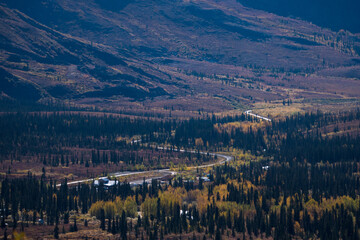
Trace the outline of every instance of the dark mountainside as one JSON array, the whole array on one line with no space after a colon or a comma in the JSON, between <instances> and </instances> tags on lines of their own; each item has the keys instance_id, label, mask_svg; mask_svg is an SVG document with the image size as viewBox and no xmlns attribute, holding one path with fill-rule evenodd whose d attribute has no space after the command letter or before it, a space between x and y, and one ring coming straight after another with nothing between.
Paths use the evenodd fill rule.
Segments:
<instances>
[{"instance_id":1,"label":"dark mountainside","mask_svg":"<svg viewBox=\"0 0 360 240\"><path fill-rule=\"evenodd\" d=\"M24 83L18 85L13 82L1 84L2 98L23 100L12 93L15 89L31 88L34 93L30 100L41 102L57 101L116 110L146 111L153 109L160 111L175 110L185 112L199 111L214 112L247 108L256 102L275 101L292 98L300 101L312 99L346 99L359 97L360 36L346 31L334 32L300 20L281 17L258 10L244 7L239 3L231 0L221 1L206 0L196 1L143 1L135 0L121 1L109 0L75 1L67 0L37 1L6 0L0 7L0 40L1 47L0 64L2 75Z\"/></svg>"},{"instance_id":2,"label":"dark mountainside","mask_svg":"<svg viewBox=\"0 0 360 240\"><path fill-rule=\"evenodd\" d=\"M360 33L360 16L359 12L360 8L360 2L355 0L307 0L299 1L277 0L270 1L266 0L237 0L241 3L250 7L263 10L287 17L289 16L298 17L304 20L312 22L320 26L329 28L335 31L338 31L342 29L350 31L354 33Z\"/></svg>"}]
</instances>

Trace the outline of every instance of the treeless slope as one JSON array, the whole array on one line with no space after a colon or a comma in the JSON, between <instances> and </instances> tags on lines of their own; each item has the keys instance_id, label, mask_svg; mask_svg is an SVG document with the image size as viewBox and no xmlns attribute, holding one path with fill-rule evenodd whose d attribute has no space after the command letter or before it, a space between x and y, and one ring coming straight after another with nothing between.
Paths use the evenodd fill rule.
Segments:
<instances>
[{"instance_id":1,"label":"treeless slope","mask_svg":"<svg viewBox=\"0 0 360 240\"><path fill-rule=\"evenodd\" d=\"M304 21L281 17L258 10L247 8L233 0L218 1L210 0L182 1L168 1L162 0L150 1L132 0L119 2L114 0L101 1L97 0L61 1L55 0L47 2L36 0L30 4L22 0L6 0L1 9L1 64L7 71L21 79L35 83L39 89L43 89L43 95L76 103L118 109L166 111L170 110L189 111L205 110L211 112L223 111L235 108L246 108L254 102L280 100L290 98L339 98L358 97L359 91L359 36L344 31L336 33ZM342 69L351 69L351 74L344 74Z\"/></svg>"}]
</instances>

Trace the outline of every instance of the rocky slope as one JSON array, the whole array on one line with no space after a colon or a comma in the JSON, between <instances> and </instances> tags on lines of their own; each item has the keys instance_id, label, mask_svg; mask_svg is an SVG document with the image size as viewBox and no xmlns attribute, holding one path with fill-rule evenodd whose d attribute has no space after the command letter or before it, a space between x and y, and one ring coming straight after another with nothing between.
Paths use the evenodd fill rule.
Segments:
<instances>
[{"instance_id":1,"label":"rocky slope","mask_svg":"<svg viewBox=\"0 0 360 240\"><path fill-rule=\"evenodd\" d=\"M148 109L190 111L204 110L210 112L245 108L255 102L288 99L317 99L358 98L360 93L359 73L360 65L359 50L360 36L344 31L334 32L303 21L279 16L245 7L236 1L226 0L167 1L163 0L150 1L132 0L123 1L107 0L60 0L40 1L7 0L0 7L0 44L1 90L3 96L19 99L17 92L32 92L30 100L54 99L79 104L92 105L114 109L132 109L144 111Z\"/></svg>"}]
</instances>

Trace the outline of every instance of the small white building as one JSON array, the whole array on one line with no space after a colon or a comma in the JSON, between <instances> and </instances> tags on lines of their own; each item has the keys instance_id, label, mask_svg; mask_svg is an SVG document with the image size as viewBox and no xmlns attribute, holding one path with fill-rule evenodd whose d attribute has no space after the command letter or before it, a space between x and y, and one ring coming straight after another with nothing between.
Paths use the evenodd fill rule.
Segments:
<instances>
[{"instance_id":1,"label":"small white building","mask_svg":"<svg viewBox=\"0 0 360 240\"><path fill-rule=\"evenodd\" d=\"M210 178L208 177L197 177L197 180L201 180L200 179L204 182L210 182Z\"/></svg>"},{"instance_id":2,"label":"small white building","mask_svg":"<svg viewBox=\"0 0 360 240\"><path fill-rule=\"evenodd\" d=\"M111 188L111 187L115 186L116 182L116 180L110 180L106 177L102 178L98 179L100 180L95 180L94 182L94 186L97 187L101 184L99 183L103 183L105 189Z\"/></svg>"}]
</instances>

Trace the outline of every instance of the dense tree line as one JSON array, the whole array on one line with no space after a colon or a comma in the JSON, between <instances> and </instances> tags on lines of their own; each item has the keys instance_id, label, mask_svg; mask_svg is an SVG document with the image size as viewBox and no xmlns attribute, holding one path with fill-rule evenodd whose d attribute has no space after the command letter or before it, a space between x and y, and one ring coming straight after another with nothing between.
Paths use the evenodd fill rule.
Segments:
<instances>
[{"instance_id":1,"label":"dense tree line","mask_svg":"<svg viewBox=\"0 0 360 240\"><path fill-rule=\"evenodd\" d=\"M24 113L2 114L0 118L0 126L2 130L0 134L0 151L2 159L10 158L17 159L27 155L45 155L49 153L62 154L68 148L82 148L103 150L128 149L135 148L139 144L132 144L123 140L127 137L139 136L143 142L151 142L161 144L166 142L178 147L192 148L196 145L200 148L217 149L225 147L233 147L250 150L254 153L267 149L271 150L269 154L282 158L290 156L285 152L291 150L293 160L301 153L308 150L309 153L297 158L299 160L315 161L324 154L331 154L334 159L328 160L334 162L335 158L342 157L351 160L359 153L359 146L355 143L360 139L349 136L342 136L334 138L323 138L321 133L318 129L333 123L344 123L360 119L360 111L355 111L344 114L324 114L320 112L302 115L298 114L279 121L274 121L264 128L243 130L239 128L230 131L216 127L216 125L232 122L257 121L248 116L241 115L222 117L210 117L203 119L192 119L183 121L136 119L117 117L111 115L93 116L78 114L54 113ZM196 139L201 139L202 144L196 144ZM342 147L339 142L347 143ZM345 153L340 156L340 152ZM328 155L323 157L328 159ZM280 147L280 151L276 150Z\"/></svg>"},{"instance_id":2,"label":"dense tree line","mask_svg":"<svg viewBox=\"0 0 360 240\"><path fill-rule=\"evenodd\" d=\"M128 183L117 183L114 188L107 190L101 183L99 186L84 184L69 188L65 182L58 188L53 180L46 184L43 177L39 180L30 175L24 179L3 179L2 184L0 202L5 216L10 215L15 227L18 220L33 221L38 217L45 219L47 224L56 226L62 222L68 222L70 211L85 213L93 211L95 206L100 206L98 217L101 223L100 227L114 234L120 234L124 240L129 234L142 235L150 239L162 238L169 234L185 234L191 232L212 236L218 239L225 235L239 236L272 236L276 239L290 239L294 236L305 238L318 237L322 239L359 239L360 208L358 168L357 163L349 163L321 166L280 164L272 166L267 170L262 167L262 163L253 163L248 165L232 166L228 164L213 168L210 178L214 181L207 183L184 181L181 177L175 179L165 186L154 180L149 184L145 182L139 186L132 189ZM199 209L199 205L186 202L179 202L177 196L165 197L168 191L171 195L177 192L176 188L186 195L201 191L207 196L206 209ZM125 206L128 200L142 207L143 216L138 218L134 226L127 219L129 207L122 207L118 214L111 212L118 206ZM218 191L221 186L226 186L225 192ZM331 203L333 197L338 200ZM3 226L6 218L2 218Z\"/></svg>"},{"instance_id":3,"label":"dense tree line","mask_svg":"<svg viewBox=\"0 0 360 240\"><path fill-rule=\"evenodd\" d=\"M133 119L108 115L94 116L79 114L55 113L9 113L0 115L0 128L4 130L0 132L0 160L10 160L34 159L47 165L54 166L76 164L97 165L101 163L118 163L120 159L129 164L143 163L142 157L130 152L139 150L140 143L154 143L161 144L168 142L173 145L193 148L195 143L193 136L202 137L206 140L210 139L210 146L217 146L216 139L229 138L226 133L219 134L213 129L212 134L208 134L209 130L213 124L231 121L248 119L244 115L222 118L211 117L206 120L196 119L180 122L168 120L166 121L137 118ZM127 140L134 136L142 141L134 143ZM97 149L86 152L77 149ZM185 133L181 133L182 129L186 129ZM119 153L115 150L120 150L124 153ZM175 131L175 138L171 135ZM199 132L195 131L199 126Z\"/></svg>"},{"instance_id":4,"label":"dense tree line","mask_svg":"<svg viewBox=\"0 0 360 240\"><path fill-rule=\"evenodd\" d=\"M193 233L195 238L201 236L219 239L231 236L235 238L270 237L276 239L309 238L332 239L359 239L360 213L360 191L359 136L343 134L325 137L322 132L325 127L360 119L359 111L341 114L331 114L317 113L292 116L255 129L222 129L220 124L251 120L244 116L221 118L191 119L184 121L157 121L146 119L126 119L106 116L96 117L77 115L4 114L0 123L6 128L0 138L10 155L16 144L34 144L26 142L59 138L48 144L50 150L59 145L81 144L92 147L90 157L92 164L115 162L122 158L133 164L140 160L134 150L146 147L125 142L114 144L119 136L142 135L142 143L150 142L155 144L168 143L175 149L179 147L189 148L195 146L215 150L232 147L263 156L263 161L237 164L236 161L212 168L208 174L209 182L203 182L201 172L196 172L198 179L187 179L179 176L165 184L154 180L149 184L144 181L140 186L132 187L127 183L117 183L111 188L107 188L102 184L80 184L69 187L66 181L59 185L44 174L39 179L29 174L26 178L16 179L4 178L1 182L0 209L2 209L1 227L11 219L12 226L16 227L19 222L34 222L39 218L44 219L46 224L55 226L54 235L58 234L58 224L69 222L70 213L84 214L89 213L100 220L100 228L114 234L119 234L123 240L134 234L138 238L161 239L170 234L179 235ZM51 155L51 161L58 161L62 165L74 161L60 155L57 160L55 155ZM137 209L141 209L142 215L136 217ZM77 229L76 219L71 230ZM167 152L154 147L153 151Z\"/></svg>"}]
</instances>

